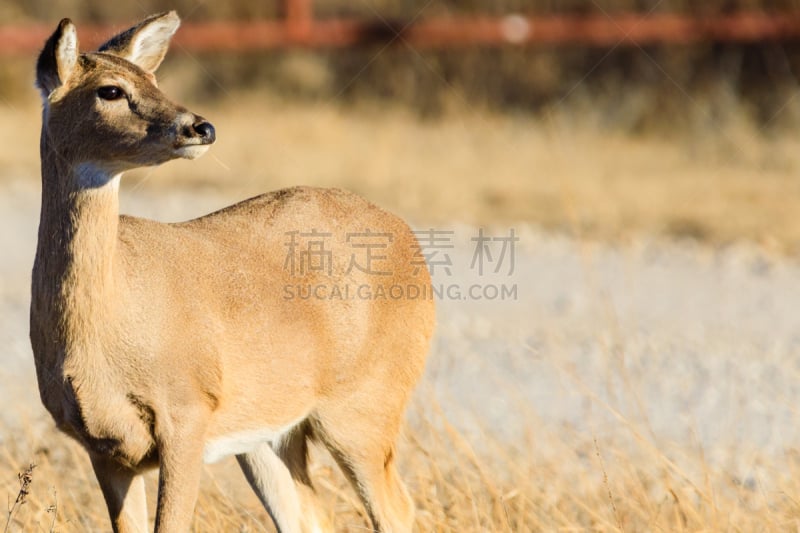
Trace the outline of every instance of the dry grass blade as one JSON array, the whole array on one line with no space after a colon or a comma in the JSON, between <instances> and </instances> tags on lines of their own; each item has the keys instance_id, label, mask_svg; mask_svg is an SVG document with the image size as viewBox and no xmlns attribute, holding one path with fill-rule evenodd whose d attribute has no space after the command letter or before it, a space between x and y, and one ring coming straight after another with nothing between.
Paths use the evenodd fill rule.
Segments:
<instances>
[{"instance_id":1,"label":"dry grass blade","mask_svg":"<svg viewBox=\"0 0 800 533\"><path fill-rule=\"evenodd\" d=\"M3 533L8 533L14 515L18 508L26 503L30 490L30 486L33 481L33 471L36 466L35 464L31 463L27 468L18 474L19 488L17 495L13 503L9 507L7 514L7 518Z\"/></svg>"},{"instance_id":2,"label":"dry grass blade","mask_svg":"<svg viewBox=\"0 0 800 533\"><path fill-rule=\"evenodd\" d=\"M616 523L620 531L624 531L624 530L614 498L605 466L596 437L593 437L593 441L595 449L596 456L598 459L603 475L603 483L607 490L609 504L611 506Z\"/></svg>"}]
</instances>

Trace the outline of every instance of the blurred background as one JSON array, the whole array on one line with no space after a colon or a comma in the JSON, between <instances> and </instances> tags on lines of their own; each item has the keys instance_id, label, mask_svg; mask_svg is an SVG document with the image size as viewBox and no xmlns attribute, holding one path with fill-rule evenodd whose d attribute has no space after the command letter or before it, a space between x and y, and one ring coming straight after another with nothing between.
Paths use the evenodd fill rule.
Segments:
<instances>
[{"instance_id":1,"label":"blurred background","mask_svg":"<svg viewBox=\"0 0 800 533\"><path fill-rule=\"evenodd\" d=\"M218 141L204 158L126 173L120 198L123 212L168 221L184 220L265 191L300 184L343 187L403 216L417 229L452 231L451 273L436 269L433 284L459 288L438 301L438 329L425 377L412 406L399 456L417 505L419 531L687 531L796 531L800 520L800 412L800 281L800 152L796 147L800 124L800 0L718 0L706 2L663 0L318 0L198 1L0 0L0 340L5 347L0 377L11 408L0 419L0 491L16 499L19 473L35 462L27 505L11 506L10 531L107 530L103 504L83 452L55 433L38 400L27 333L28 288L38 219L40 113L33 68L38 50L62 17L71 17L87 50L149 14L175 8L184 21L157 76L163 92L216 125ZM207 470L195 531L270 531L266 516L227 462ZM339 531L361 528L364 519L331 463L321 458L314 477ZM516 235L512 268L484 275L474 272L475 237L481 229L498 240ZM486 288L514 288L504 299Z\"/></svg>"},{"instance_id":2,"label":"blurred background","mask_svg":"<svg viewBox=\"0 0 800 533\"><path fill-rule=\"evenodd\" d=\"M283 98L351 103L364 100L405 106L424 117L439 117L455 104L465 104L489 110L539 115L553 106L595 109L603 125L629 134L681 133L711 119L749 121L755 126L770 125L770 134L797 121L797 104L786 106L786 100L795 89L798 64L797 22L794 18L794 40L785 40L779 23L756 37L747 38L747 24L740 24L737 31L715 39L698 34L694 43L685 44L679 32L673 32L664 16L682 15L689 20L714 22L736 13L770 15L777 23L798 6L792 0L691 2L685 1L609 1L573 0L562 2L531 0L354 0L277 0L219 2L180 0L167 4L153 0L108 3L97 0L58 0L50 2L2 2L0 13L5 25L54 24L66 13L83 24L109 24L109 30L166 7L178 10L185 23L279 20L295 8L301 16L360 21L374 32L349 47L320 47L303 53L287 39L264 52L255 45L242 45L243 54L215 53L213 44L192 78L183 80L182 92L204 98L220 98L230 91L250 89L266 90ZM503 16L562 16L565 21L582 18L599 21L614 29L614 17L633 14L656 23L653 32L662 38L627 41L614 34L601 46L586 46L588 28L565 26L559 45L536 41L537 27L531 29L531 42L516 46L496 41L490 47L446 38L435 49L393 36L406 24L445 20L462 29L473 19L491 17L501 22ZM8 76L3 80L4 98L29 92L24 76ZM172 63L185 62L188 50L173 50ZM709 109L687 105L687 97L703 102Z\"/></svg>"},{"instance_id":3,"label":"blurred background","mask_svg":"<svg viewBox=\"0 0 800 533\"><path fill-rule=\"evenodd\" d=\"M161 186L173 179L214 187L249 186L246 194L298 181L345 185L376 198L390 207L425 220L530 221L548 229L613 239L641 232L724 242L744 238L794 253L800 241L800 224L792 214L797 159L792 137L800 120L796 73L800 67L798 2L546 1L365 0L353 2L317 0L239 2L179 1L167 4L155 1L115 2L58 0L54 2L0 2L4 31L0 40L0 106L32 108L38 96L32 88L35 52L57 21L68 14L78 23L84 43L96 46L114 30L149 13L175 7L185 23L160 74L160 83L173 98L206 112L221 128L217 164L156 175ZM6 167L22 164L21 153L35 162L36 152L14 150L0 160ZM373 145L365 151L355 131L340 135L344 126L357 128ZM5 146L20 138L20 131L5 129ZM308 111L315 119L296 120L295 114Z\"/></svg>"}]
</instances>

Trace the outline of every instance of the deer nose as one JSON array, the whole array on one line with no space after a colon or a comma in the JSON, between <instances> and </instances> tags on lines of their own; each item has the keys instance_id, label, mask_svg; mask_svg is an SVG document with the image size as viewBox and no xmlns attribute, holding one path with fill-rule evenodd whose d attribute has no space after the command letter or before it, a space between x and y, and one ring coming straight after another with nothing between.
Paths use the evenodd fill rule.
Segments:
<instances>
[{"instance_id":1,"label":"deer nose","mask_svg":"<svg viewBox=\"0 0 800 533\"><path fill-rule=\"evenodd\" d=\"M215 129L213 125L209 122L205 120L202 120L192 125L195 133L199 135L205 143L210 144L215 141Z\"/></svg>"}]
</instances>

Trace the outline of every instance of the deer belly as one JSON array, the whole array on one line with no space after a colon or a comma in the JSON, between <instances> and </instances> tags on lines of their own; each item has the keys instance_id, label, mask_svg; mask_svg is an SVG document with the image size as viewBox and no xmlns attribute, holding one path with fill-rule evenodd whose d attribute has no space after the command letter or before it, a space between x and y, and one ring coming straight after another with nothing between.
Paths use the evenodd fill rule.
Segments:
<instances>
[{"instance_id":1,"label":"deer belly","mask_svg":"<svg viewBox=\"0 0 800 533\"><path fill-rule=\"evenodd\" d=\"M273 428L268 427L251 430L235 432L211 438L206 441L203 455L203 459L206 464L211 464L229 456L250 453L263 444L268 443L274 446L298 424L306 417L303 417L283 427Z\"/></svg>"}]
</instances>

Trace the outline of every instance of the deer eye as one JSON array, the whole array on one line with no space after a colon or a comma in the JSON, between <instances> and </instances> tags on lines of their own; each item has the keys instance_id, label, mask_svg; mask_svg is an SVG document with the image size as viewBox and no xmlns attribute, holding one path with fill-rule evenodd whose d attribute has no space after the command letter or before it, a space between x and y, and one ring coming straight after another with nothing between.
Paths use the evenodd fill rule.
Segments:
<instances>
[{"instance_id":1,"label":"deer eye","mask_svg":"<svg viewBox=\"0 0 800 533\"><path fill-rule=\"evenodd\" d=\"M125 94L121 88L114 86L103 86L98 89L97 93L100 98L106 100L116 100L122 98Z\"/></svg>"}]
</instances>

